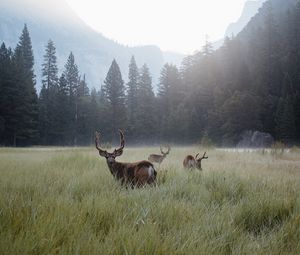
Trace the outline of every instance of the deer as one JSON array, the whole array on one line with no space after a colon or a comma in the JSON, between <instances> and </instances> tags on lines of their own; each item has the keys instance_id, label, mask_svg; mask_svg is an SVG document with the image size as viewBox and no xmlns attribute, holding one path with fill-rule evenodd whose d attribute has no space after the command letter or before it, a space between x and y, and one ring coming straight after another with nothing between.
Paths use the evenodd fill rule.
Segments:
<instances>
[{"instance_id":1,"label":"deer","mask_svg":"<svg viewBox=\"0 0 300 255\"><path fill-rule=\"evenodd\" d=\"M204 159L208 159L207 155L206 157L206 151L201 158L198 158L199 154L199 153L194 157L191 155L187 155L184 160L183 163L184 168L189 170L197 168L197 169L201 171L202 170L201 161Z\"/></svg>"},{"instance_id":2,"label":"deer","mask_svg":"<svg viewBox=\"0 0 300 255\"><path fill-rule=\"evenodd\" d=\"M152 163L146 160L133 163L125 163L117 162L115 158L122 155L125 144L124 133L119 129L120 137L120 147L115 149L112 153L107 152L107 151L100 148L100 133L96 131L95 134L95 146L98 151L100 156L105 158L108 167L111 173L115 179L121 181L121 185L126 185L126 189L129 184L132 188L137 187L142 187L148 184L155 184L157 173Z\"/></svg>"},{"instance_id":3,"label":"deer","mask_svg":"<svg viewBox=\"0 0 300 255\"><path fill-rule=\"evenodd\" d=\"M160 145L160 150L162 155L154 154L149 155L148 160L153 163L158 163L159 165L159 166L169 153L170 151L170 147L169 145L167 146L168 148L167 152L165 152L163 151L161 146Z\"/></svg>"}]
</instances>

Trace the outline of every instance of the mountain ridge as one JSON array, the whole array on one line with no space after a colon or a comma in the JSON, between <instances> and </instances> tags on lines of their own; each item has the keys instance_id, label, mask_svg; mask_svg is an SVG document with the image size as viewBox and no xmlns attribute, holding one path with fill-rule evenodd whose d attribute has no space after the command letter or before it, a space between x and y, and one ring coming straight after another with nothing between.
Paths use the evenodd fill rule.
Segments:
<instances>
[{"instance_id":1,"label":"mountain ridge","mask_svg":"<svg viewBox=\"0 0 300 255\"><path fill-rule=\"evenodd\" d=\"M235 36L240 32L243 30L243 29L247 24L255 15L262 6L263 4L266 0L249 0L245 2L241 15L237 21L230 23L225 32L225 36L227 36L231 37L232 35Z\"/></svg>"},{"instance_id":2,"label":"mountain ridge","mask_svg":"<svg viewBox=\"0 0 300 255\"><path fill-rule=\"evenodd\" d=\"M244 28L258 12L258 11L266 0L249 0L245 2L243 9L239 18L234 22L230 23L227 27L223 38L217 41L213 43L213 48L216 49L220 48L223 44L224 42L224 38L235 36L243 30Z\"/></svg>"},{"instance_id":3,"label":"mountain ridge","mask_svg":"<svg viewBox=\"0 0 300 255\"><path fill-rule=\"evenodd\" d=\"M58 1L18 0L12 0L9 2L0 3L0 41L4 41L6 45L15 48L24 25L26 22L31 36L35 60L35 71L37 78L37 87L41 88L41 67L46 44L49 39L53 40L56 47L59 71L62 72L65 63L70 52L74 53L76 61L82 74L86 73L87 82L90 87L98 87L102 84L112 60L116 59L120 66L123 76L123 80L127 80L128 67L131 56L134 55L139 66L141 66L145 63L149 66L153 79L154 86L158 80L160 70L165 62L177 61L177 66L181 61L184 55L178 54L163 53L157 46L149 45L130 47L122 45L105 37L100 33L96 31L79 18L66 1Z\"/></svg>"}]
</instances>

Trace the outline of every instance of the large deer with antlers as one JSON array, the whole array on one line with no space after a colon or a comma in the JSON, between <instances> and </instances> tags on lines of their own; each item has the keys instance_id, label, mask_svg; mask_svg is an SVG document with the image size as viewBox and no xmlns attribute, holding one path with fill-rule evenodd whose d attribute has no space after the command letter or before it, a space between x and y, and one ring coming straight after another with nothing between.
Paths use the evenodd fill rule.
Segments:
<instances>
[{"instance_id":1,"label":"large deer with antlers","mask_svg":"<svg viewBox=\"0 0 300 255\"><path fill-rule=\"evenodd\" d=\"M183 165L185 169L193 169L198 168L196 169L202 170L201 161L204 159L208 159L207 155L206 157L206 151L200 159L199 157L198 159L199 153L194 157L191 155L186 156L183 162Z\"/></svg>"},{"instance_id":2,"label":"large deer with antlers","mask_svg":"<svg viewBox=\"0 0 300 255\"><path fill-rule=\"evenodd\" d=\"M162 162L166 157L169 153L170 151L170 147L169 145L167 146L168 148L167 152L165 152L163 151L161 146L160 145L160 150L162 155L154 154L149 155L148 160L153 163L158 163L160 165Z\"/></svg>"},{"instance_id":3,"label":"large deer with antlers","mask_svg":"<svg viewBox=\"0 0 300 255\"><path fill-rule=\"evenodd\" d=\"M121 156L125 145L125 141L123 132L119 129L120 137L120 146L117 150L116 148L112 153L108 153L106 150L102 150L99 146L100 146L100 133L98 132L95 133L95 144L96 148L99 152L99 155L106 158L107 165L111 173L116 179L121 181L122 185L131 185L131 187L138 186L136 187L141 187L147 184L151 184L155 183L157 173L154 168L153 164L148 161L142 161L134 163L126 163L116 162L116 157Z\"/></svg>"}]
</instances>

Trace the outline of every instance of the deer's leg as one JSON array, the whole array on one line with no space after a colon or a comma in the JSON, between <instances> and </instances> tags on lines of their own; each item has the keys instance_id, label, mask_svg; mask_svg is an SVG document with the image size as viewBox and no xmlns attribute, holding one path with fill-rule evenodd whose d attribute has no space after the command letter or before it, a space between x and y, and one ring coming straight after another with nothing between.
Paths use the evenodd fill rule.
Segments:
<instances>
[{"instance_id":1,"label":"deer's leg","mask_svg":"<svg viewBox=\"0 0 300 255\"><path fill-rule=\"evenodd\" d=\"M124 186L125 182L125 178L123 178L125 177L121 178L121 185Z\"/></svg>"}]
</instances>

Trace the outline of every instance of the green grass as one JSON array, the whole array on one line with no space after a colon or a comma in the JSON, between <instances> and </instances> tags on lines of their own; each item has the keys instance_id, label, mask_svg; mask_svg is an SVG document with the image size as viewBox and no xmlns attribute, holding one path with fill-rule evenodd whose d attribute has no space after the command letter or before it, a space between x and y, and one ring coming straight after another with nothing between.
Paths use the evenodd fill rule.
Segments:
<instances>
[{"instance_id":1,"label":"green grass","mask_svg":"<svg viewBox=\"0 0 300 255\"><path fill-rule=\"evenodd\" d=\"M283 152L279 157L265 151L225 151L212 149L207 152L209 159L202 162L203 171L185 172L182 168L182 160L187 153L197 152L197 147L174 148L158 170L158 186L132 190L126 189L113 179L104 161L93 148L64 148L0 149L0 254L231 254L300 254L300 151ZM118 160L128 162L146 159L150 153L158 152L158 148L125 148L124 155Z\"/></svg>"}]
</instances>

